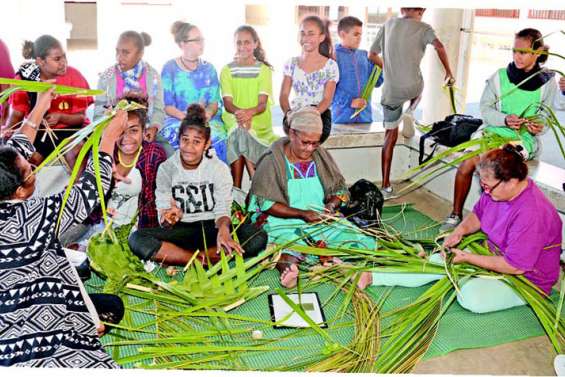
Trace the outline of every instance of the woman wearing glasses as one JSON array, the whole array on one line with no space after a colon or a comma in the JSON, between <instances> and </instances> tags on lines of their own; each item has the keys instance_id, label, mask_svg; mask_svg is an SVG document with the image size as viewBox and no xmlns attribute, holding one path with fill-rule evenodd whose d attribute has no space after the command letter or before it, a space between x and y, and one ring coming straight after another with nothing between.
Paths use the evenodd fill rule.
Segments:
<instances>
[{"instance_id":1,"label":"woman wearing glasses","mask_svg":"<svg viewBox=\"0 0 565 377\"><path fill-rule=\"evenodd\" d=\"M528 168L524 158L525 154L523 147L507 144L503 148L492 150L482 157L478 165L480 180L483 193L473 209L445 240L443 245L454 254L453 264L464 263L507 275L522 275L546 294L550 293L552 287L558 280L560 269L560 257L562 238L562 223L556 209L540 190L532 180L528 178ZM525 300L502 280L489 278L474 277L459 284L461 289L457 299L461 306L473 312L480 313L492 312L526 304ZM446 275L418 274L402 274L364 273L360 280L362 289L368 284L379 285L418 286L439 279ZM456 248L463 237L480 231L484 232L488 238L488 246L493 255L477 255ZM432 263L444 264L438 253L429 258Z\"/></svg>"},{"instance_id":2,"label":"woman wearing glasses","mask_svg":"<svg viewBox=\"0 0 565 377\"><path fill-rule=\"evenodd\" d=\"M281 274L281 285L290 288L296 286L299 263L315 264L319 261L317 257L303 255L293 249L294 245L304 246L308 244L358 248L371 249L375 248L375 239L350 230L353 224L344 219L329 224L319 223L324 219L324 215L332 215L348 197L348 190L344 179L330 154L320 146L323 128L319 113L314 107L304 107L288 114L289 126L288 136L273 143L270 148L259 160L250 191L249 211L252 215L252 221L267 232L271 244L286 245L276 267Z\"/></svg>"},{"instance_id":3,"label":"woman wearing glasses","mask_svg":"<svg viewBox=\"0 0 565 377\"><path fill-rule=\"evenodd\" d=\"M216 154L222 161L226 162L226 143L227 133L221 118L222 112L222 105L220 91L220 85L217 73L213 65L200 58L204 50L204 39L200 30L194 25L177 20L172 26L171 31L177 44L181 50L181 56L170 60L164 65L161 75L164 93L164 99L166 118L163 126L160 131L161 135L166 138L175 151L179 149L178 131L187 109L190 104L199 103L205 107L208 123L212 131L212 145Z\"/></svg>"},{"instance_id":4,"label":"woman wearing glasses","mask_svg":"<svg viewBox=\"0 0 565 377\"><path fill-rule=\"evenodd\" d=\"M543 124L529 121L526 117L536 114L537 108L528 106L540 102L557 109L565 109L565 78L561 77L559 81L559 91L554 72L544 70L542 66L546 61L549 55L543 53L549 49L544 44L541 33L535 29L528 28L522 30L515 35L513 53L513 61L505 68L500 69L488 79L480 101L481 116L487 126L483 130L479 130L476 136L480 136L486 130L491 133L497 134L506 140L520 143L527 154L527 159L534 159L540 151L540 135L546 131ZM461 221L464 204L471 186L473 174L480 157L475 157L464 162L459 166L455 181L453 211L446 219L440 231L447 231L452 229ZM529 48L537 53L523 51Z\"/></svg>"},{"instance_id":5,"label":"woman wearing glasses","mask_svg":"<svg viewBox=\"0 0 565 377\"><path fill-rule=\"evenodd\" d=\"M504 274L523 275L548 295L559 277L562 234L562 224L556 209L531 179L527 178L528 168L525 162L522 147L508 144L502 148L491 151L482 158L478 166L481 185L483 193L471 212L454 230L445 240L444 246L450 248L455 255L453 263L466 263ZM461 287L462 305L478 306L487 309L499 310L526 303L510 287L500 281L477 278L470 280ZM463 236L477 232L482 231L488 236L490 249L495 255L487 256L472 254L456 249Z\"/></svg>"}]
</instances>

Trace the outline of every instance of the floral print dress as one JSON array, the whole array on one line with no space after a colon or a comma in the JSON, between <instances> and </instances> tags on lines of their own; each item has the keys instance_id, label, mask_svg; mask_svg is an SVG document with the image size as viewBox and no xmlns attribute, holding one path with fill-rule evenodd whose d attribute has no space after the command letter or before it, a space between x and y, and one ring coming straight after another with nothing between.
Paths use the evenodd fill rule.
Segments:
<instances>
[{"instance_id":1,"label":"floral print dress","mask_svg":"<svg viewBox=\"0 0 565 377\"><path fill-rule=\"evenodd\" d=\"M292 78L292 88L290 105L292 110L296 110L306 106L317 105L323 100L325 85L330 81L339 82L339 69L337 63L332 59L328 59L324 67L317 71L306 73L303 69L299 67L299 57L294 57L285 63L284 68L284 75Z\"/></svg>"}]
</instances>

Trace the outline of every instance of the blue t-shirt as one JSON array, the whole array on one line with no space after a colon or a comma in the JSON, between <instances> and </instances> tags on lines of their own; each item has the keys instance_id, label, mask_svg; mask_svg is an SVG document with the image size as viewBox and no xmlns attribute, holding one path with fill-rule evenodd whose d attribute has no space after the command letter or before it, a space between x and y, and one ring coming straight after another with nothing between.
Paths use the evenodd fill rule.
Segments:
<instances>
[{"instance_id":1,"label":"blue t-shirt","mask_svg":"<svg viewBox=\"0 0 565 377\"><path fill-rule=\"evenodd\" d=\"M360 98L364 87L370 76L374 65L368 58L367 51L358 49L348 49L337 43L335 50L337 63L339 68L340 81L337 84L335 93L332 104L332 118L334 123L368 123L372 122L372 113L369 98L369 105L358 115L354 119L349 119L357 109L351 107L352 100L356 98ZM383 77L382 74L377 83L378 88L383 82Z\"/></svg>"}]
</instances>

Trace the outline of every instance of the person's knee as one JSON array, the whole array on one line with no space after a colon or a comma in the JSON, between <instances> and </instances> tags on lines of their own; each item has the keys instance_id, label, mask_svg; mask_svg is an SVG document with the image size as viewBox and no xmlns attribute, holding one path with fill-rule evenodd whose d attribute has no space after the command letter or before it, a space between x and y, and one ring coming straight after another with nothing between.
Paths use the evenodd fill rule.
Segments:
<instances>
[{"instance_id":1,"label":"person's knee","mask_svg":"<svg viewBox=\"0 0 565 377\"><path fill-rule=\"evenodd\" d=\"M268 240L268 235L263 229L259 228L253 224L242 224L236 231L238 238L242 246L245 251L245 257L253 257L257 255L262 251L265 250Z\"/></svg>"},{"instance_id":2,"label":"person's knee","mask_svg":"<svg viewBox=\"0 0 565 377\"><path fill-rule=\"evenodd\" d=\"M385 144L395 144L398 138L398 128L394 128L392 129L387 129L385 132Z\"/></svg>"},{"instance_id":3,"label":"person's knee","mask_svg":"<svg viewBox=\"0 0 565 377\"><path fill-rule=\"evenodd\" d=\"M459 166L458 169L458 173L465 175L472 175L476 169L477 161L475 158L472 158L462 162Z\"/></svg>"},{"instance_id":4,"label":"person's knee","mask_svg":"<svg viewBox=\"0 0 565 377\"><path fill-rule=\"evenodd\" d=\"M129 235L128 244L133 254L143 260L147 260L151 259L154 254L159 250L161 246L161 242L153 237L147 236L143 234L142 230L138 230Z\"/></svg>"}]
</instances>

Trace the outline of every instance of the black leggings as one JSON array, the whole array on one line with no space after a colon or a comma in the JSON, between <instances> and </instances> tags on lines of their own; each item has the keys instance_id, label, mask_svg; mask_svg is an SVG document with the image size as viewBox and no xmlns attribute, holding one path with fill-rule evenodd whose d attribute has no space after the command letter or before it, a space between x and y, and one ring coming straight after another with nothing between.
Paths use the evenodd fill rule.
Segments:
<instances>
[{"instance_id":1,"label":"black leggings","mask_svg":"<svg viewBox=\"0 0 565 377\"><path fill-rule=\"evenodd\" d=\"M143 260L148 260L152 258L161 247L163 242L169 242L183 249L192 251L197 250L203 250L207 247L216 247L218 231L214 220L203 221L188 223L179 222L170 228L143 228L136 231L129 236L129 245L133 253ZM237 228L236 233L238 239L245 252L244 257L251 257L255 256L260 252L265 249L267 242L267 233L253 224L249 223L245 223Z\"/></svg>"}]
</instances>

